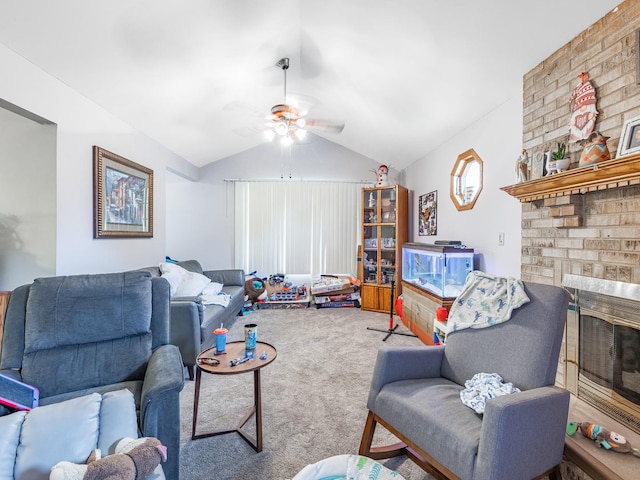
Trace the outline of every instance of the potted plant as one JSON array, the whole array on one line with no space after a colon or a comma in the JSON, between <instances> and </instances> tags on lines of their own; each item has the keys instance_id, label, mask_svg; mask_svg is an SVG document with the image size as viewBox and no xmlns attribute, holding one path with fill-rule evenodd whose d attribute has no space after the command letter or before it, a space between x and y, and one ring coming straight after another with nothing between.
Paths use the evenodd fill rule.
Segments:
<instances>
[{"instance_id":1,"label":"potted plant","mask_svg":"<svg viewBox=\"0 0 640 480\"><path fill-rule=\"evenodd\" d=\"M565 158L566 152L566 143L559 143L556 151L552 152L552 159L555 161L556 171L559 172L567 171L570 163L570 158Z\"/></svg>"}]
</instances>

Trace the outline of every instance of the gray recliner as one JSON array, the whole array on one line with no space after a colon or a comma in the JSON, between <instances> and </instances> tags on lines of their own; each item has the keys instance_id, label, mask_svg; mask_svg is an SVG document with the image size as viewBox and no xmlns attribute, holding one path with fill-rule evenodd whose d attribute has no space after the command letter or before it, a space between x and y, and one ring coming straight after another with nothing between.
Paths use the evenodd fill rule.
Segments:
<instances>
[{"instance_id":1,"label":"gray recliner","mask_svg":"<svg viewBox=\"0 0 640 480\"><path fill-rule=\"evenodd\" d=\"M157 437L167 448L168 454L163 469L167 479L179 479L180 414L179 396L184 384L182 363L178 347L169 344L169 284L165 279L153 278L146 271L108 274L64 276L37 279L31 284L17 288L11 294L6 313L0 363L0 373L40 388L40 405L46 405L96 392L101 393L128 388L135 398L141 436Z\"/></svg>"},{"instance_id":2,"label":"gray recliner","mask_svg":"<svg viewBox=\"0 0 640 480\"><path fill-rule=\"evenodd\" d=\"M554 386L568 303L568 293L559 287L524 282L530 302L514 310L509 321L486 328L461 330L449 334L446 345L417 347L382 347L378 354L367 404L369 411L360 446L360 454L379 460L404 453L436 478L459 478L465 480L511 480L536 478L546 474L559 479L558 467L562 460L570 392ZM522 392L488 399L483 416L463 404L460 397L465 382L478 373L499 373L506 382L512 382ZM390 446L371 448L374 432L378 422L402 441Z\"/></svg>"}]
</instances>

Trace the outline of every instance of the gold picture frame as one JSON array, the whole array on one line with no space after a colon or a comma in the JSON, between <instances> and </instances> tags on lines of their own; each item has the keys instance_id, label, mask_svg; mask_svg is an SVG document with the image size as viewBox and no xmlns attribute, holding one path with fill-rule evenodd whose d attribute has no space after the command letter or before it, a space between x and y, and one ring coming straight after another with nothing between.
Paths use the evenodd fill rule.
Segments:
<instances>
[{"instance_id":1,"label":"gold picture frame","mask_svg":"<svg viewBox=\"0 0 640 480\"><path fill-rule=\"evenodd\" d=\"M625 121L621 133L621 135L617 150L617 157L628 155L640 152L640 116L629 120Z\"/></svg>"},{"instance_id":2,"label":"gold picture frame","mask_svg":"<svg viewBox=\"0 0 640 480\"><path fill-rule=\"evenodd\" d=\"M153 237L153 170L97 146L93 146L94 216L94 238L98 239L109 238L128 238Z\"/></svg>"}]
</instances>

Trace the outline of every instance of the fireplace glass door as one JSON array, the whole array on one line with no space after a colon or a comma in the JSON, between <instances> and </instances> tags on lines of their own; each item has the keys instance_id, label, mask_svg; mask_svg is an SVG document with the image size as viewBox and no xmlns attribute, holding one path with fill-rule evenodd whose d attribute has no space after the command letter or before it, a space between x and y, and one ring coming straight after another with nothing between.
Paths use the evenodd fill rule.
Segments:
<instances>
[{"instance_id":1,"label":"fireplace glass door","mask_svg":"<svg viewBox=\"0 0 640 480\"><path fill-rule=\"evenodd\" d=\"M616 393L625 399L640 406L640 330L625 325L613 323L599 318L587 310L581 309L580 316L580 348L579 373L593 382Z\"/></svg>"}]
</instances>

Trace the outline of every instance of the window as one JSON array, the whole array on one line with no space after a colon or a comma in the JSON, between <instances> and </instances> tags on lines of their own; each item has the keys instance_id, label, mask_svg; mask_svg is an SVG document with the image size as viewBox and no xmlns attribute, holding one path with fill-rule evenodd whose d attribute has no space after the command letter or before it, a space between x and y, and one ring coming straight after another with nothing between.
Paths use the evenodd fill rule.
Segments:
<instances>
[{"instance_id":1,"label":"window","mask_svg":"<svg viewBox=\"0 0 640 480\"><path fill-rule=\"evenodd\" d=\"M359 220L361 185L353 183L303 182L235 182L235 266L249 272L256 270L261 277L275 273L296 274L348 274L355 275L357 247L359 235Z\"/></svg>"}]
</instances>

